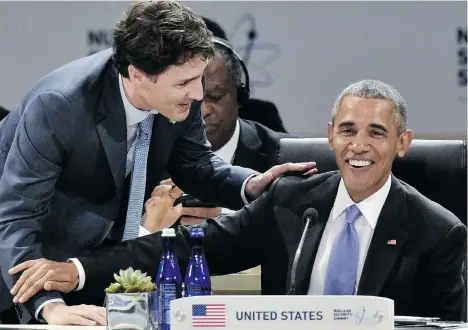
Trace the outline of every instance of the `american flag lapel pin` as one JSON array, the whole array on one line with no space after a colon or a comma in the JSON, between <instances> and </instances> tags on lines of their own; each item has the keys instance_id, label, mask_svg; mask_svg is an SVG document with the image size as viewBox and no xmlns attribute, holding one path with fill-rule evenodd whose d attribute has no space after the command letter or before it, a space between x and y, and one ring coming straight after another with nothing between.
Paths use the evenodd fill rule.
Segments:
<instances>
[{"instance_id":1,"label":"american flag lapel pin","mask_svg":"<svg viewBox=\"0 0 468 330\"><path fill-rule=\"evenodd\" d=\"M387 241L387 245L396 245L396 240L394 239L389 240Z\"/></svg>"}]
</instances>

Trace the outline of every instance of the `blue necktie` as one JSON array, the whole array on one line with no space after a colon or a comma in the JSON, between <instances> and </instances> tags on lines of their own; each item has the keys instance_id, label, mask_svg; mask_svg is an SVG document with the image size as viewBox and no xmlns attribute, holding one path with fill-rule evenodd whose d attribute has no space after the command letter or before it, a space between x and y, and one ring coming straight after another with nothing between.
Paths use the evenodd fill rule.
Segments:
<instances>
[{"instance_id":1,"label":"blue necktie","mask_svg":"<svg viewBox=\"0 0 468 330\"><path fill-rule=\"evenodd\" d=\"M354 204L346 208L346 215L344 227L335 240L330 255L327 268L324 286L324 295L354 295L357 275L357 269L359 257L359 237L354 227L355 222L361 214L359 208Z\"/></svg>"},{"instance_id":2,"label":"blue necktie","mask_svg":"<svg viewBox=\"0 0 468 330\"><path fill-rule=\"evenodd\" d=\"M139 123L138 128L138 136L135 145L133 157L133 167L130 186L130 190L128 206L125 227L123 237L123 241L138 237L141 218L142 214L146 182L146 178L147 160L152 131L152 127L154 116L150 114L146 119Z\"/></svg>"}]
</instances>

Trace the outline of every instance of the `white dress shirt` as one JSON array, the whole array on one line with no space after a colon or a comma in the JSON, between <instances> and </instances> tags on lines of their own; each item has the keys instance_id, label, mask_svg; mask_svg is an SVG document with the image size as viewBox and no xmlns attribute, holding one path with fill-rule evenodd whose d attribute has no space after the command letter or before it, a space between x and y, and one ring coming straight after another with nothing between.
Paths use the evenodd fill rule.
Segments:
<instances>
[{"instance_id":1,"label":"white dress shirt","mask_svg":"<svg viewBox=\"0 0 468 330\"><path fill-rule=\"evenodd\" d=\"M144 111L138 109L131 104L127 98L122 82L122 78L119 74L119 83L120 91L124 107L126 117L127 137L127 148L126 171L126 177L130 173L133 167L133 152L135 144L136 139L138 134L138 124L148 117L151 114L157 115L158 113L156 110Z\"/></svg>"},{"instance_id":2,"label":"white dress shirt","mask_svg":"<svg viewBox=\"0 0 468 330\"><path fill-rule=\"evenodd\" d=\"M361 212L361 214L354 224L359 237L359 255L355 291L357 290L366 256L380 213L390 190L391 184L391 176L390 174L385 184L375 193L362 201L358 203L354 203L346 190L343 179L341 179L335 201L324 230L314 263L308 291L308 295L323 295L324 285L328 262L334 241L343 228L345 223L346 208L353 204L356 204Z\"/></svg>"},{"instance_id":3,"label":"white dress shirt","mask_svg":"<svg viewBox=\"0 0 468 330\"><path fill-rule=\"evenodd\" d=\"M213 152L218 156L224 161L228 163L232 163L234 159L236 150L237 149L240 136L240 124L238 119L236 123L235 129L233 134L226 144L224 145L219 149Z\"/></svg>"}]
</instances>

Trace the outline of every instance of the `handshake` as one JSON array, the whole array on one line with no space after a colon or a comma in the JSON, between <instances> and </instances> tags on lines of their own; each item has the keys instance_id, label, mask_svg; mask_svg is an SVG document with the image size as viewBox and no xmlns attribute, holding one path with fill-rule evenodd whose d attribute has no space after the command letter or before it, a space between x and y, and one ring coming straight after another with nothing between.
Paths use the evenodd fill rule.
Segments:
<instances>
[{"instance_id":1,"label":"handshake","mask_svg":"<svg viewBox=\"0 0 468 330\"><path fill-rule=\"evenodd\" d=\"M217 216L221 214L221 207L188 207L181 197L184 192L169 179L163 181L153 191L151 197L145 204L145 212L142 218L141 224L149 233L154 233L170 227L180 219L181 223L185 225L193 225L198 224L206 218ZM23 272L11 291L14 303L25 303L38 292L42 290L51 291L70 292L78 286L79 280L78 270L73 262L57 262L42 258L24 262L10 269L8 273L12 275ZM52 302L43 307L42 316L48 324L65 325L84 325L89 326L106 325L106 313L105 308L91 305L67 306L61 302Z\"/></svg>"}]
</instances>

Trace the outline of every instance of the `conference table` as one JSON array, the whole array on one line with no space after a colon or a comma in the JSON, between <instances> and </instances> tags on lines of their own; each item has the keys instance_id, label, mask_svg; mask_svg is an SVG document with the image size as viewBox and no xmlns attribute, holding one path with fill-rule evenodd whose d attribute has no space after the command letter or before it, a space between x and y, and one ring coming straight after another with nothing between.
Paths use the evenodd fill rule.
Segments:
<instances>
[{"instance_id":1,"label":"conference table","mask_svg":"<svg viewBox=\"0 0 468 330\"><path fill-rule=\"evenodd\" d=\"M212 276L212 284L213 294L242 295L260 295L261 280L260 277L261 271L259 266L239 273L222 276ZM95 326L91 327L85 326L68 326L46 325L42 324L36 325L14 325L0 324L0 330L4 329L7 330L21 329L32 330L106 330L106 326ZM397 330L427 330L444 329L444 328L418 326L419 327L399 326L394 328ZM461 330L468 330L468 326L456 327L445 328L446 329Z\"/></svg>"},{"instance_id":2,"label":"conference table","mask_svg":"<svg viewBox=\"0 0 468 330\"><path fill-rule=\"evenodd\" d=\"M9 330L21 329L32 330L106 330L106 326L96 326L92 327L84 326L68 326L46 325L10 325L0 324L0 329ZM395 330L432 330L441 329L443 328L431 327L395 327ZM468 330L468 325L463 327L456 327L446 328L444 329L463 330Z\"/></svg>"}]
</instances>

